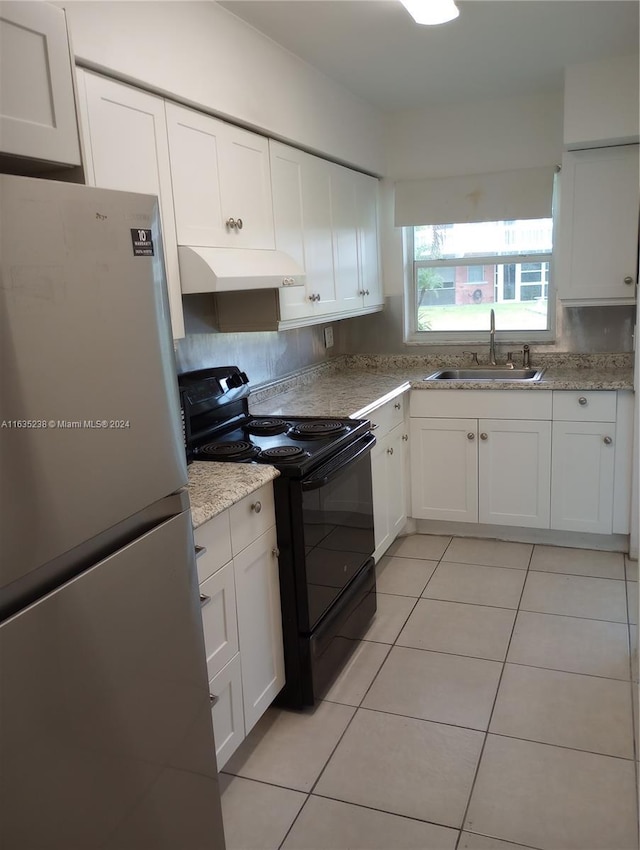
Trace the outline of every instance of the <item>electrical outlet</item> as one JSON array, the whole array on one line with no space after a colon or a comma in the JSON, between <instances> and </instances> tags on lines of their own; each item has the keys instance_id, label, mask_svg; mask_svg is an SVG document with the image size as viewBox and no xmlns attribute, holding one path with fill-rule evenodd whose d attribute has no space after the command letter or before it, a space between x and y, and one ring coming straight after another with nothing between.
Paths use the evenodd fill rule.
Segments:
<instances>
[{"instance_id":1,"label":"electrical outlet","mask_svg":"<svg viewBox=\"0 0 640 850\"><path fill-rule=\"evenodd\" d=\"M326 349L331 348L334 344L333 327L329 326L324 329L324 343Z\"/></svg>"}]
</instances>

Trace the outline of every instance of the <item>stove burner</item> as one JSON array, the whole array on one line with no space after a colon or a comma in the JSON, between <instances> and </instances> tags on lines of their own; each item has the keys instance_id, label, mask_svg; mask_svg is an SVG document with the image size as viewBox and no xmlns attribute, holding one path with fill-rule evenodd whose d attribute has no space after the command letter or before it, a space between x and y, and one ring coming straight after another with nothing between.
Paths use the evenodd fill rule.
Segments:
<instances>
[{"instance_id":1,"label":"stove burner","mask_svg":"<svg viewBox=\"0 0 640 850\"><path fill-rule=\"evenodd\" d=\"M279 462L284 462L295 461L307 456L310 454L297 446L289 445L280 445L261 451L259 457L262 460L273 460Z\"/></svg>"},{"instance_id":2,"label":"stove burner","mask_svg":"<svg viewBox=\"0 0 640 850\"><path fill-rule=\"evenodd\" d=\"M247 427L248 432L255 435L275 435L283 433L287 431L289 427L288 423L281 419L255 419L250 422Z\"/></svg>"},{"instance_id":3,"label":"stove burner","mask_svg":"<svg viewBox=\"0 0 640 850\"><path fill-rule=\"evenodd\" d=\"M290 431L290 436L300 438L320 438L330 436L337 436L345 433L350 429L343 422L336 420L320 420L318 421L307 422L298 424Z\"/></svg>"},{"instance_id":4,"label":"stove burner","mask_svg":"<svg viewBox=\"0 0 640 850\"><path fill-rule=\"evenodd\" d=\"M259 449L247 441L231 441L208 444L202 447L198 451L199 454L205 454L209 460L242 460L251 459L259 453Z\"/></svg>"}]
</instances>

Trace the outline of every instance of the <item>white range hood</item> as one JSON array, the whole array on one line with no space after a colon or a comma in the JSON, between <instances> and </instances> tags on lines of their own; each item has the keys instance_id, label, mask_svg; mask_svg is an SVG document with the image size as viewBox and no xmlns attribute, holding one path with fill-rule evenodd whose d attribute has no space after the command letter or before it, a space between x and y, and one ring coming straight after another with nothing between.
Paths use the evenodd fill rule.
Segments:
<instances>
[{"instance_id":1,"label":"white range hood","mask_svg":"<svg viewBox=\"0 0 640 850\"><path fill-rule=\"evenodd\" d=\"M224 292L261 289L274 289L282 286L302 284L304 279L304 271L289 255L277 250L202 247L192 246L178 246L178 251L182 292L186 294L210 292Z\"/></svg>"}]
</instances>

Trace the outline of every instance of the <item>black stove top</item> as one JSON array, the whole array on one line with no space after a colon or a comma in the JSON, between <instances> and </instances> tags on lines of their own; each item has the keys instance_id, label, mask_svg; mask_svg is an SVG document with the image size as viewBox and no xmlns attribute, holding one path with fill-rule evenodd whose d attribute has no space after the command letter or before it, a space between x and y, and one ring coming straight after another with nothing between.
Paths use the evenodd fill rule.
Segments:
<instances>
[{"instance_id":1,"label":"black stove top","mask_svg":"<svg viewBox=\"0 0 640 850\"><path fill-rule=\"evenodd\" d=\"M369 420L335 419L304 417L250 416L248 409L248 378L236 367L218 367L213 369L187 373L179 376L188 460L257 463L268 463L278 468L283 475L292 476L302 475L315 468L369 432Z\"/></svg>"}]
</instances>

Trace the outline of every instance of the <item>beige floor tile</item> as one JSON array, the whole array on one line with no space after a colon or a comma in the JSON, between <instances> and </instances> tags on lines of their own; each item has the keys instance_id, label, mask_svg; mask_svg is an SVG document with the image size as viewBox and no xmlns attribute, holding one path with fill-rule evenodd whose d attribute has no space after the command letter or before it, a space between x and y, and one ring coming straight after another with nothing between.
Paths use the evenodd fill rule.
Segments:
<instances>
[{"instance_id":1,"label":"beige floor tile","mask_svg":"<svg viewBox=\"0 0 640 850\"><path fill-rule=\"evenodd\" d=\"M517 608L526 576L526 571L473 564L464 564L442 561L424 590L423 597L428 598L508 608Z\"/></svg>"},{"instance_id":2,"label":"beige floor tile","mask_svg":"<svg viewBox=\"0 0 640 850\"><path fill-rule=\"evenodd\" d=\"M390 648L388 644L378 643L367 641L361 641L323 698L333 702L356 706L360 704L368 689L388 654Z\"/></svg>"},{"instance_id":3,"label":"beige floor tile","mask_svg":"<svg viewBox=\"0 0 640 850\"><path fill-rule=\"evenodd\" d=\"M446 560L459 563L476 564L524 569L528 567L533 546L529 544L517 543L504 541L469 538L453 538L446 552Z\"/></svg>"},{"instance_id":4,"label":"beige floor tile","mask_svg":"<svg viewBox=\"0 0 640 850\"><path fill-rule=\"evenodd\" d=\"M533 570L554 572L615 579L621 579L625 578L624 569L624 557L622 553L540 545L535 545L530 566Z\"/></svg>"},{"instance_id":5,"label":"beige floor tile","mask_svg":"<svg viewBox=\"0 0 640 850\"><path fill-rule=\"evenodd\" d=\"M419 597L436 569L438 562L432 560L418 559L403 557L390 557L386 556L381 559L376 571L377 575L376 580L378 592L392 594Z\"/></svg>"},{"instance_id":6,"label":"beige floor tile","mask_svg":"<svg viewBox=\"0 0 640 850\"><path fill-rule=\"evenodd\" d=\"M363 702L363 707L481 730L487 729L503 665L498 662L422 650L394 647Z\"/></svg>"},{"instance_id":7,"label":"beige floor tile","mask_svg":"<svg viewBox=\"0 0 640 850\"><path fill-rule=\"evenodd\" d=\"M444 553L451 540L451 537L419 534L415 534L398 538L388 549L386 555L391 556L434 560L438 561Z\"/></svg>"},{"instance_id":8,"label":"beige floor tile","mask_svg":"<svg viewBox=\"0 0 640 850\"><path fill-rule=\"evenodd\" d=\"M526 612L520 611L517 617L507 661L527 665L604 677L627 680L629 676L628 630L626 626L616 623Z\"/></svg>"},{"instance_id":9,"label":"beige floor tile","mask_svg":"<svg viewBox=\"0 0 640 850\"><path fill-rule=\"evenodd\" d=\"M269 709L224 767L224 772L270 783L301 791L309 791L326 763L354 713L353 707L322 701L314 709L298 712Z\"/></svg>"},{"instance_id":10,"label":"beige floor tile","mask_svg":"<svg viewBox=\"0 0 640 850\"><path fill-rule=\"evenodd\" d=\"M305 806L283 846L283 850L352 850L454 850L458 834L456 830L312 795Z\"/></svg>"},{"instance_id":11,"label":"beige floor tile","mask_svg":"<svg viewBox=\"0 0 640 850\"><path fill-rule=\"evenodd\" d=\"M639 606L638 591L638 583L631 581L626 583L628 620L629 624L638 625L638 610Z\"/></svg>"},{"instance_id":12,"label":"beige floor tile","mask_svg":"<svg viewBox=\"0 0 640 850\"><path fill-rule=\"evenodd\" d=\"M516 614L514 610L436 600L420 599L397 640L398 645L500 661L504 660Z\"/></svg>"},{"instance_id":13,"label":"beige floor tile","mask_svg":"<svg viewBox=\"0 0 640 850\"><path fill-rule=\"evenodd\" d=\"M639 570L638 569L638 560L634 560L630 559L628 555L625 555L625 571L627 580L634 581L638 581Z\"/></svg>"},{"instance_id":14,"label":"beige floor tile","mask_svg":"<svg viewBox=\"0 0 640 850\"><path fill-rule=\"evenodd\" d=\"M377 593L377 608L375 616L367 631L362 637L366 640L390 644L394 643L416 603L415 598L389 594Z\"/></svg>"},{"instance_id":15,"label":"beige floor tile","mask_svg":"<svg viewBox=\"0 0 640 850\"><path fill-rule=\"evenodd\" d=\"M307 798L306 794L238 777L221 774L220 779L223 820L227 850L277 850Z\"/></svg>"},{"instance_id":16,"label":"beige floor tile","mask_svg":"<svg viewBox=\"0 0 640 850\"><path fill-rule=\"evenodd\" d=\"M520 610L556 614L626 623L627 619L625 591L624 582L599 578L530 571L527 578L520 606Z\"/></svg>"},{"instance_id":17,"label":"beige floor tile","mask_svg":"<svg viewBox=\"0 0 640 850\"><path fill-rule=\"evenodd\" d=\"M631 761L497 736L490 734L487 738L464 827L471 831L546 850L635 850L637 846L636 794L634 765Z\"/></svg>"},{"instance_id":18,"label":"beige floor tile","mask_svg":"<svg viewBox=\"0 0 640 850\"><path fill-rule=\"evenodd\" d=\"M630 759L634 759L631 693L628 682L510 664L506 664L491 722L490 731L498 734Z\"/></svg>"},{"instance_id":19,"label":"beige floor tile","mask_svg":"<svg viewBox=\"0 0 640 850\"><path fill-rule=\"evenodd\" d=\"M637 682L640 678L639 673L639 644L638 625L630 625L629 628L630 655L631 659L631 674L632 680Z\"/></svg>"},{"instance_id":20,"label":"beige floor tile","mask_svg":"<svg viewBox=\"0 0 640 850\"><path fill-rule=\"evenodd\" d=\"M535 848L527 848L523 845L519 844L517 845L497 839L474 834L467 832L462 832L458 846L459 850L535 850Z\"/></svg>"},{"instance_id":21,"label":"beige floor tile","mask_svg":"<svg viewBox=\"0 0 640 850\"><path fill-rule=\"evenodd\" d=\"M359 709L314 790L317 794L451 827L460 827L471 788L484 737L481 732L363 709Z\"/></svg>"}]
</instances>

